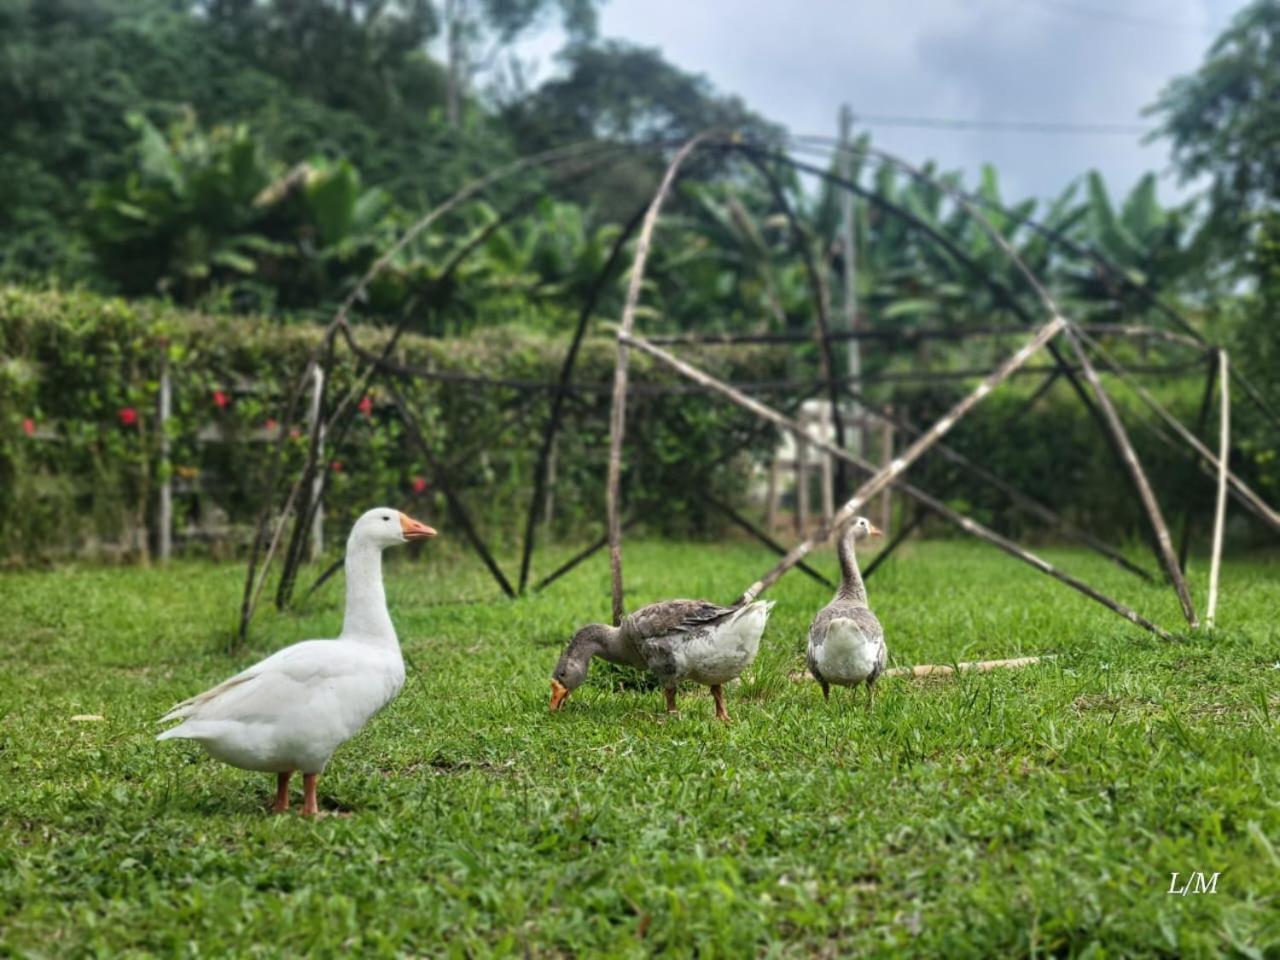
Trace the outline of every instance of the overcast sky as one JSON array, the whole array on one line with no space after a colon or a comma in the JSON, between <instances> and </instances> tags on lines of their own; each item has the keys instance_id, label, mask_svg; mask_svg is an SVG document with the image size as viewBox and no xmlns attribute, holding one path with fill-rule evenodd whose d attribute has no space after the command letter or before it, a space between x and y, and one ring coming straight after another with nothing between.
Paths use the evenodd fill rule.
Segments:
<instances>
[{"instance_id":1,"label":"overcast sky","mask_svg":"<svg viewBox=\"0 0 1280 960\"><path fill-rule=\"evenodd\" d=\"M856 114L1011 122L1150 125L1141 113L1171 78L1199 66L1210 42L1246 0L788 0L606 0L601 11L601 35L661 49L667 59L685 70L703 74L720 90L740 95L753 109L799 133L835 134L838 106L847 100ZM985 130L915 129L871 125L875 143L914 161L936 158L945 169L963 169L971 176L984 161L997 165L1007 199L1056 194L1073 178L1094 166L1104 173L1113 192L1127 191L1145 170L1163 172L1161 196L1168 201L1184 194L1168 171L1168 149L1162 141L1143 147L1140 135L1053 134ZM562 39L550 31L522 45L525 54L537 57L542 77L555 68L551 55Z\"/></svg>"}]
</instances>

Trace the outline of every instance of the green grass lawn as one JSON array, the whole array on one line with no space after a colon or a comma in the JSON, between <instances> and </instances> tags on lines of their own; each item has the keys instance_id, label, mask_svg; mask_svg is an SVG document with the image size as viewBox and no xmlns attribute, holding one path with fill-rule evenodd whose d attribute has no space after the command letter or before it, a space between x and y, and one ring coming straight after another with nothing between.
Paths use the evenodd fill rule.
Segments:
<instances>
[{"instance_id":1,"label":"green grass lawn","mask_svg":"<svg viewBox=\"0 0 1280 960\"><path fill-rule=\"evenodd\" d=\"M827 589L794 572L770 593L778 602L755 668L727 691L733 724L716 723L705 691L689 689L675 718L663 715L661 694L600 666L559 715L547 713L549 671L574 626L608 616L607 568L602 555L535 598L455 602L494 594L482 570L441 538L417 564L389 562L389 600L410 668L402 696L338 753L320 784L323 820L267 815L272 779L218 765L192 743L154 743L155 720L172 704L290 641L335 635L342 615L340 576L297 614L261 616L249 649L233 658L222 652L238 607L243 568L182 562L168 570L80 568L0 574L0 956L161 954L263 956L290 954L553 955L650 954L839 956L858 951L923 955L1280 956L1280 557L1237 560L1225 567L1218 632L1166 645L1019 563L980 546L937 542L906 547L868 583L872 603L886 627L893 665L1055 653L1038 667L945 678L883 680L873 713L845 689L825 705L813 681L798 682L808 619L829 598ZM626 554L631 606L675 595L730 601L773 560L754 546L635 543ZM1081 553L1050 551L1050 555L1169 627L1180 623L1175 596ZM1169 895L1172 871L1220 873L1215 894ZM815 561L834 573L830 552Z\"/></svg>"}]
</instances>

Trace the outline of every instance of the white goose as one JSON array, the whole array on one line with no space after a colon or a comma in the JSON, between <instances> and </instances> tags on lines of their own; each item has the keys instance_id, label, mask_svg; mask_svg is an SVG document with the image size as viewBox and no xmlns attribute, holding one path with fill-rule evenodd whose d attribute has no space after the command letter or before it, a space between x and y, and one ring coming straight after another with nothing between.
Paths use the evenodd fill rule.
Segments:
<instances>
[{"instance_id":1,"label":"white goose","mask_svg":"<svg viewBox=\"0 0 1280 960\"><path fill-rule=\"evenodd\" d=\"M157 740L180 738L198 741L216 759L242 769L277 773L277 793L273 811L284 812L289 806L289 782L293 771L302 771L304 782L304 815L317 815L316 781L333 753L397 695L405 679L404 661L387 608L381 569L381 550L395 544L434 537L437 531L393 509L376 507L358 518L347 541L345 563L347 590L343 628L339 639L303 641L281 650L209 690L176 705L161 721L182 720L181 724L158 735Z\"/></svg>"}]
</instances>

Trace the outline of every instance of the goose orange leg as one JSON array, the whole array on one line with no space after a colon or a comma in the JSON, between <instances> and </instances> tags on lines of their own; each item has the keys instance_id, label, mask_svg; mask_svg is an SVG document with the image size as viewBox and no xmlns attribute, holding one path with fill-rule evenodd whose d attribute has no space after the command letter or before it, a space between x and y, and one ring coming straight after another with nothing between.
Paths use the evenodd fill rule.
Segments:
<instances>
[{"instance_id":1,"label":"goose orange leg","mask_svg":"<svg viewBox=\"0 0 1280 960\"><path fill-rule=\"evenodd\" d=\"M722 685L710 685L710 690L714 700L716 711L715 715L718 720L729 721L730 718L725 707Z\"/></svg>"},{"instance_id":2,"label":"goose orange leg","mask_svg":"<svg viewBox=\"0 0 1280 960\"><path fill-rule=\"evenodd\" d=\"M301 812L302 816L315 816L319 814L316 792L318 773L304 773L303 777L304 783L304 805Z\"/></svg>"},{"instance_id":3,"label":"goose orange leg","mask_svg":"<svg viewBox=\"0 0 1280 960\"><path fill-rule=\"evenodd\" d=\"M292 771L285 771L277 773L277 792L274 804L271 809L273 813L282 813L288 811L290 802L289 797L289 785L292 774Z\"/></svg>"}]
</instances>

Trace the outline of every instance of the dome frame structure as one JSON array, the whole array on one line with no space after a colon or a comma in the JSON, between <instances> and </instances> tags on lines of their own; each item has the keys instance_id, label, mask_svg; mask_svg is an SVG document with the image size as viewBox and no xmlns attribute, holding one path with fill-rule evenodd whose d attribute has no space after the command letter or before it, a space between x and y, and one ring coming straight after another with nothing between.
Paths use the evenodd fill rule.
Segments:
<instances>
[{"instance_id":1,"label":"dome frame structure","mask_svg":"<svg viewBox=\"0 0 1280 960\"><path fill-rule=\"evenodd\" d=\"M821 450L840 468L867 476L835 514L789 550L742 516L731 516L782 558L742 592L738 602L750 602L795 567L825 582L803 559L879 492L892 487L919 506L911 529L925 510L1020 560L1165 640L1174 633L907 480L909 468L931 449L964 468L1023 508L1138 576L1153 579L1150 573L1092 535L1074 528L1054 510L943 443L943 437L987 396L1043 351L1053 360L1046 380L1027 402L1028 410L1058 378L1069 382L1121 462L1150 529L1153 551L1163 574L1176 592L1188 628L1201 625L1185 575L1185 536L1180 559L1152 486L1094 362L1126 383L1167 429L1195 460L1214 474L1217 487L1208 620L1216 603L1225 499L1229 496L1278 534L1280 515L1227 467L1224 443L1216 454L1152 397L1086 327L1065 317L1054 298L980 208L985 202L891 154L868 146L833 145L827 138L792 137L785 146L751 141L735 133L705 131L679 144L578 143L516 160L466 185L411 226L372 266L338 308L280 412L281 429L268 469L265 495L251 544L240 614L239 640L246 637L272 562L283 546L283 568L276 592L276 606L288 606L305 553L306 535L324 501L331 466L321 456L326 438L341 437L360 397L376 377L384 377L408 436L429 465L461 531L508 598L544 588L599 550L608 548L614 623L624 615L622 475L632 352L641 352L701 390L746 410L764 429L788 431ZM847 449L837 414L835 442L815 441L787 410L764 404L737 385L715 378L678 355L679 346L702 342L797 343L798 337L741 334L646 337L637 331L637 314L649 255L665 203L689 158L706 150L742 158L763 175L797 239L803 231L781 188L776 168L822 177L829 186L862 198L944 248L958 264L974 272L1024 325L1023 343L926 430L898 420L913 441L889 463L878 467ZM396 378L431 379L439 373L405 366L392 356L412 314L406 309L377 354L359 346L350 323L370 284L410 242L442 218L499 182L540 169L555 177L579 176L629 152L662 153L675 148L653 197L624 224L579 309L576 327L555 382L535 384L473 378L476 384L550 393L551 401L541 434L517 577L508 577L474 523L446 465L426 440L419 418L393 384ZM536 583L530 583L539 505L547 489L549 461L575 381L575 363L600 299L624 263L633 238L626 295L616 334L616 359L610 398L610 441L605 487L606 533ZM978 224L1033 293L1044 315L1036 318L1007 287L921 218L852 180L798 158L795 153L827 150L855 151L938 189ZM1028 217L1020 221L1055 245L1088 258L1113 282L1138 295L1176 330L1129 324L1103 331L1124 336L1161 336L1193 347L1209 357L1211 376L1218 376L1224 426L1229 412L1228 380L1278 426L1280 419L1250 382L1176 310L1102 256ZM833 346L860 333L833 330L822 273L807 245L795 243L805 263L817 330L808 340L818 345L822 376L817 385L835 410L846 401L866 404L873 417L892 419L834 371ZM280 498L283 439L298 416L307 386L319 384L304 466ZM355 384L339 399L328 398L325 388L337 350L349 349L363 365ZM519 202L451 257L441 275L447 278L491 233L529 208ZM907 528L895 534L880 560L905 539ZM315 581L314 590L340 567L341 559ZM1205 410L1213 380L1206 383Z\"/></svg>"}]
</instances>

